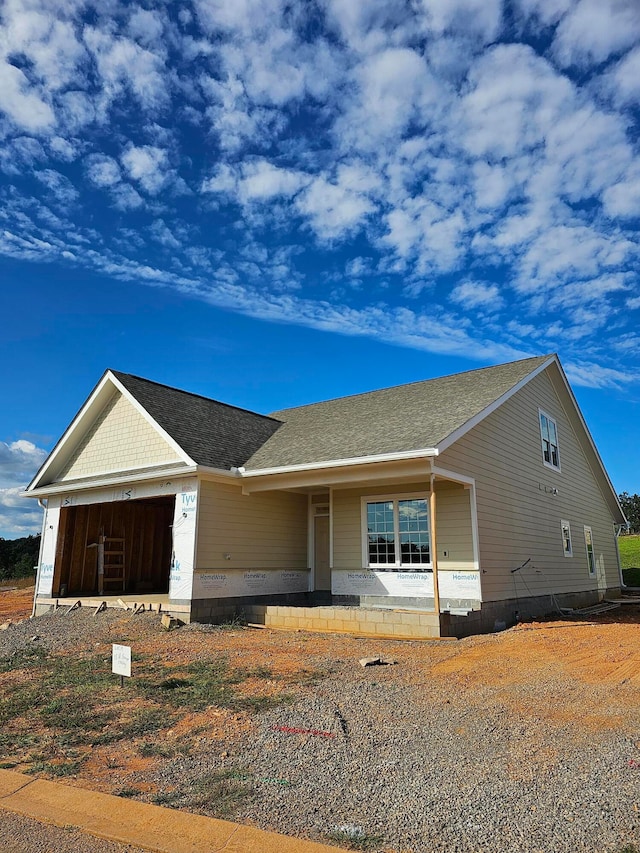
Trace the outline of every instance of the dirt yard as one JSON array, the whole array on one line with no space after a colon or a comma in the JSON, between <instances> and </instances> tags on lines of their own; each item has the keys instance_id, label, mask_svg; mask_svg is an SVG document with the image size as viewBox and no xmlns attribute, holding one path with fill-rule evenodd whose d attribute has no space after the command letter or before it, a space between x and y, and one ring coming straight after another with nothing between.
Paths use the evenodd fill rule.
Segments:
<instances>
[{"instance_id":1,"label":"dirt yard","mask_svg":"<svg viewBox=\"0 0 640 853\"><path fill-rule=\"evenodd\" d=\"M551 621L527 624L502 633L456 641L399 642L263 630L241 627L185 626L166 633L155 614L72 612L29 619L32 590L0 592L0 623L12 622L0 635L0 765L86 787L255 824L270 829L363 850L420 853L433 850L484 851L640 851L640 709L640 609L631 606L588 621ZM111 643L132 645L133 676L122 689L111 669ZM363 668L358 659L377 656L390 664Z\"/></svg>"}]
</instances>

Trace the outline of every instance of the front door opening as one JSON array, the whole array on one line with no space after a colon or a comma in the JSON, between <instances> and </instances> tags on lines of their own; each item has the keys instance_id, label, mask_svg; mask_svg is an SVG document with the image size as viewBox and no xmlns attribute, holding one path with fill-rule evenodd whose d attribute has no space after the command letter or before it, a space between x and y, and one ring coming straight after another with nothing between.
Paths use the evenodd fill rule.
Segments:
<instances>
[{"instance_id":1,"label":"front door opening","mask_svg":"<svg viewBox=\"0 0 640 853\"><path fill-rule=\"evenodd\" d=\"M59 532L53 580L53 595L105 595L146 592L168 593L172 545L172 529L175 501L175 495L147 499L65 507L61 511Z\"/></svg>"}]
</instances>

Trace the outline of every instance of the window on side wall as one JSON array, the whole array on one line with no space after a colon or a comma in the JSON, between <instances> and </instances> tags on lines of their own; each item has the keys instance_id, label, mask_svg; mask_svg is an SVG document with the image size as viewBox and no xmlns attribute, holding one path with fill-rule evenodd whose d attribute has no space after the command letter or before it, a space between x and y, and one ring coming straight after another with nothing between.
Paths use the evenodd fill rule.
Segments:
<instances>
[{"instance_id":1,"label":"window on side wall","mask_svg":"<svg viewBox=\"0 0 640 853\"><path fill-rule=\"evenodd\" d=\"M364 566L376 570L428 571L431 567L431 560L428 498L424 496L395 496L393 497L370 497L362 499L364 537L363 546L363 556Z\"/></svg>"},{"instance_id":2,"label":"window on side wall","mask_svg":"<svg viewBox=\"0 0 640 853\"><path fill-rule=\"evenodd\" d=\"M562 519L561 523L563 551L565 557L573 557L570 523Z\"/></svg>"},{"instance_id":3,"label":"window on side wall","mask_svg":"<svg viewBox=\"0 0 640 853\"><path fill-rule=\"evenodd\" d=\"M596 574L595 556L592 531L590 526L585 526L584 529L585 542L589 575L594 578Z\"/></svg>"},{"instance_id":4,"label":"window on side wall","mask_svg":"<svg viewBox=\"0 0 640 853\"><path fill-rule=\"evenodd\" d=\"M555 420L543 411L539 409L539 418L541 438L543 461L546 466L559 471L560 464L557 425Z\"/></svg>"}]
</instances>

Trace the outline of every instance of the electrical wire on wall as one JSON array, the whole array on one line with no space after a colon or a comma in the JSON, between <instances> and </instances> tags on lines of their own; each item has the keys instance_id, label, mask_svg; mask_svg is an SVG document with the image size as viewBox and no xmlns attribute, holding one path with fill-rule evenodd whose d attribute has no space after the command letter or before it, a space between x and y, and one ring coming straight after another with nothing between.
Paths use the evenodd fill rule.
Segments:
<instances>
[{"instance_id":1,"label":"electrical wire on wall","mask_svg":"<svg viewBox=\"0 0 640 853\"><path fill-rule=\"evenodd\" d=\"M520 565L510 570L513 577L514 591L514 596L516 600L516 605L518 609L516 611L516 621L520 621L520 609L517 579L519 577L530 599L534 597L533 593L526 582L525 575L520 573L526 568L532 569L537 573L541 573L532 562L532 558L530 556Z\"/></svg>"}]
</instances>

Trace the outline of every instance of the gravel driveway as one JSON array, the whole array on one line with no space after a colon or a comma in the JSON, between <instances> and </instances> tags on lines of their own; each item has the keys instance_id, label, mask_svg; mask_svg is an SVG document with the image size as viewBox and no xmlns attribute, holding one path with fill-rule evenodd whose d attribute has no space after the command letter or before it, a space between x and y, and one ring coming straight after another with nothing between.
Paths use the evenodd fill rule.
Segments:
<instances>
[{"instance_id":1,"label":"gravel driveway","mask_svg":"<svg viewBox=\"0 0 640 853\"><path fill-rule=\"evenodd\" d=\"M245 630L225 631L190 625L168 635L159 630L157 617L142 615L126 622L130 642L197 655L225 654L241 665L273 663L296 656L324 676L296 685L292 702L256 716L245 731L213 736L205 729L199 733L197 749L163 760L128 777L128 783L148 783L155 794L141 793L139 798L194 809L192 792L222 779L234 798L232 819L279 832L370 851L474 853L616 853L640 851L640 616L626 624L550 624L455 642L409 643ZM56 650L75 645L120 641L120 616L111 613L101 621L83 613L40 618L0 634L0 657L32 641ZM363 668L357 659L374 655L397 663ZM210 815L204 798L196 810Z\"/></svg>"}]
</instances>

